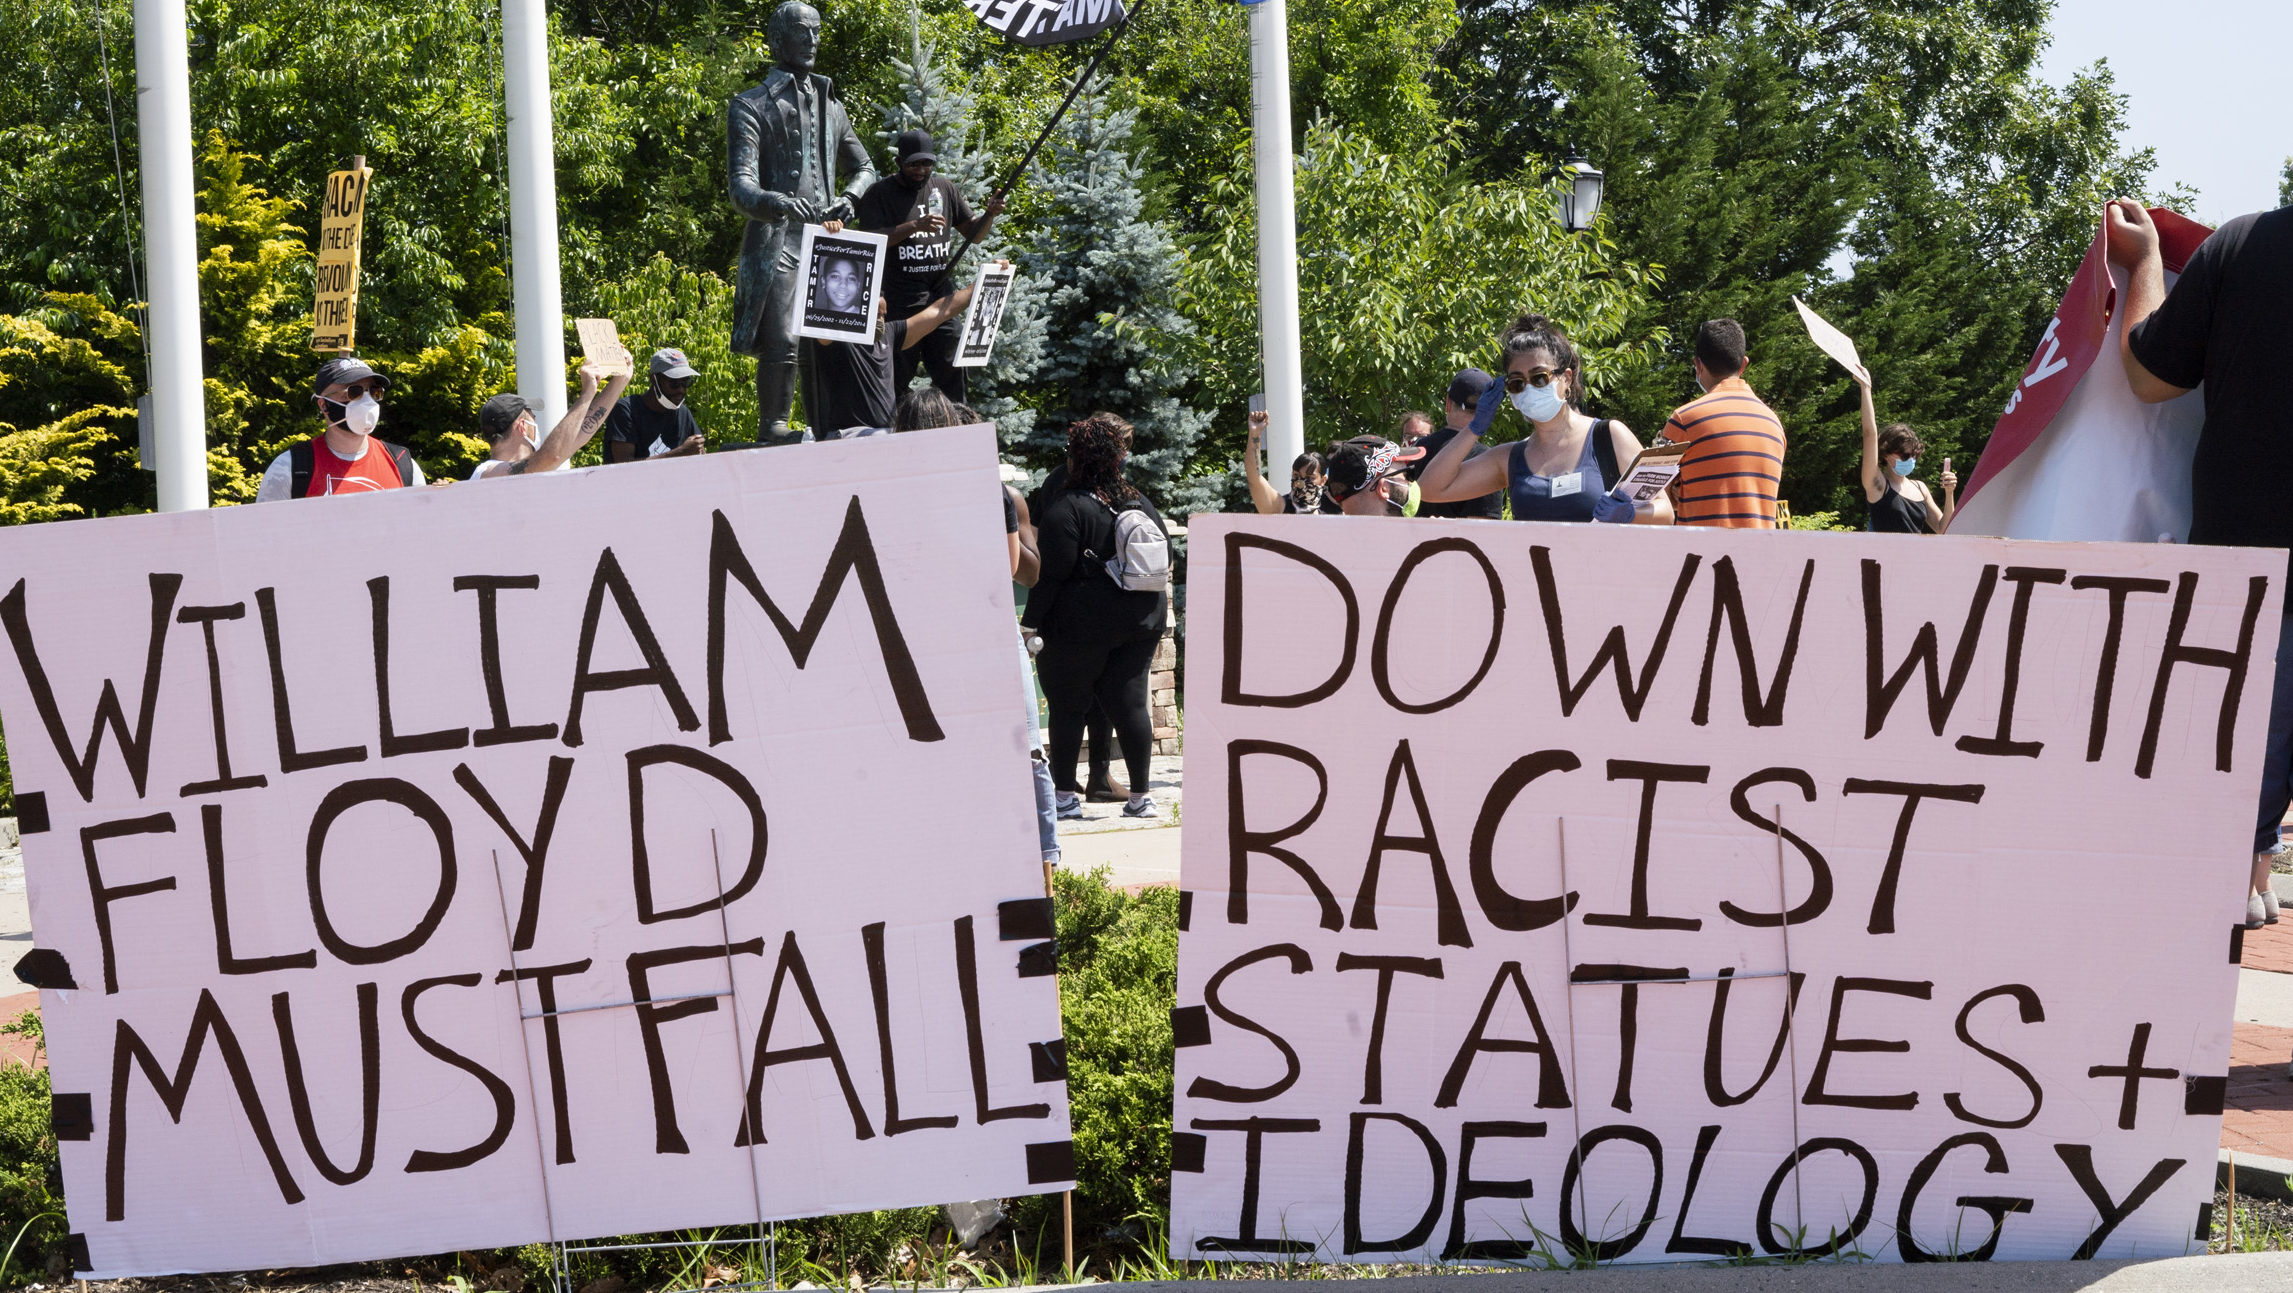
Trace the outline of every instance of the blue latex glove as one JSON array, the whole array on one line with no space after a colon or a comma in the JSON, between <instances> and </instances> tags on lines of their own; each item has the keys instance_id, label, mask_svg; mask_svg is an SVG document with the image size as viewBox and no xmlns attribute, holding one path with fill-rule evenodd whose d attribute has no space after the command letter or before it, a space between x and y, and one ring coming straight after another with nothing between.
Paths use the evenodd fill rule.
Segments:
<instances>
[{"instance_id":1,"label":"blue latex glove","mask_svg":"<svg viewBox=\"0 0 2293 1293\"><path fill-rule=\"evenodd\" d=\"M1612 492L1604 494L1594 501L1593 521L1597 523L1629 524L1634 520L1635 508L1631 501Z\"/></svg>"},{"instance_id":2,"label":"blue latex glove","mask_svg":"<svg viewBox=\"0 0 2293 1293\"><path fill-rule=\"evenodd\" d=\"M1471 433L1477 437L1485 435L1492 426L1505 397L1505 391L1501 380L1492 380L1484 390L1478 402L1474 416L1468 428Z\"/></svg>"}]
</instances>

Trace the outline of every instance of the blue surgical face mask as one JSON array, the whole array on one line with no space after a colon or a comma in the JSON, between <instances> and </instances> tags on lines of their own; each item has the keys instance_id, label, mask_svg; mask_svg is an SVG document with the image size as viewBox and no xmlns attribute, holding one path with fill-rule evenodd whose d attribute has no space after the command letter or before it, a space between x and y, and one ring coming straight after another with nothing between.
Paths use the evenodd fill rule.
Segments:
<instances>
[{"instance_id":1,"label":"blue surgical face mask","mask_svg":"<svg viewBox=\"0 0 2293 1293\"><path fill-rule=\"evenodd\" d=\"M1891 465L1894 471L1898 476L1909 477L1914 473L1917 463L1915 458L1904 458L1895 460Z\"/></svg>"},{"instance_id":2,"label":"blue surgical face mask","mask_svg":"<svg viewBox=\"0 0 2293 1293\"><path fill-rule=\"evenodd\" d=\"M1510 396L1515 408L1533 423L1547 422L1559 415L1565 406L1556 380L1542 387L1528 386Z\"/></svg>"}]
</instances>

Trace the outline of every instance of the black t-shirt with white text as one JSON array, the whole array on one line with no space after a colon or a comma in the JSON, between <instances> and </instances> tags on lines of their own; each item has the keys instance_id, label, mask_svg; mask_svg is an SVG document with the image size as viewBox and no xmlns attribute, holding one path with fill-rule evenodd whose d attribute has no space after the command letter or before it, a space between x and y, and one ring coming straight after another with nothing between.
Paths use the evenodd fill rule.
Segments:
<instances>
[{"instance_id":1,"label":"black t-shirt with white text","mask_svg":"<svg viewBox=\"0 0 2293 1293\"><path fill-rule=\"evenodd\" d=\"M945 278L962 231L976 216L954 183L936 174L920 185L911 186L897 173L875 182L857 203L855 222L861 230L884 233L925 214L940 214L947 223L936 233L918 231L891 248L882 290L895 318L911 315L934 299L935 287Z\"/></svg>"},{"instance_id":2,"label":"black t-shirt with white text","mask_svg":"<svg viewBox=\"0 0 2293 1293\"><path fill-rule=\"evenodd\" d=\"M655 408L646 394L630 394L617 402L608 416L606 426L606 439L631 445L635 451L634 457L639 460L664 454L677 448L688 438L702 433L688 403L670 411Z\"/></svg>"},{"instance_id":3,"label":"black t-shirt with white text","mask_svg":"<svg viewBox=\"0 0 2293 1293\"><path fill-rule=\"evenodd\" d=\"M2293 368L2293 206L2230 219L2201 244L2160 307L2132 330L2131 345L2135 357L2155 376L2174 386L2203 389L2204 421L2192 464L2192 543L2293 548L2293 509L2285 497L2293 478L2293 420L2283 383Z\"/></svg>"}]
</instances>

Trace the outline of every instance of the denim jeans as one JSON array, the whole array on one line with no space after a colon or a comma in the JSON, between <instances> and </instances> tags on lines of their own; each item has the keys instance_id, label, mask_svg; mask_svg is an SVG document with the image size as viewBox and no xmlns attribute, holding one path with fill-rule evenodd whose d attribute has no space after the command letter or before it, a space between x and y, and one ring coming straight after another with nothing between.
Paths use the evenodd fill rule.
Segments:
<instances>
[{"instance_id":1,"label":"denim jeans","mask_svg":"<svg viewBox=\"0 0 2293 1293\"><path fill-rule=\"evenodd\" d=\"M2293 806L2293 644L2287 637L2293 634L2293 614L2288 614L2282 625L2277 653L2266 750L2262 771L2257 828L2254 847L2256 853L2270 851L2278 845L2281 825L2289 806Z\"/></svg>"},{"instance_id":2,"label":"denim jeans","mask_svg":"<svg viewBox=\"0 0 2293 1293\"><path fill-rule=\"evenodd\" d=\"M1019 656L1025 691L1029 747L1042 861L1056 865L1063 859L1057 836L1055 794L1052 776L1044 751L1040 718L1041 704L1031 657L1027 651L1022 637Z\"/></svg>"}]
</instances>

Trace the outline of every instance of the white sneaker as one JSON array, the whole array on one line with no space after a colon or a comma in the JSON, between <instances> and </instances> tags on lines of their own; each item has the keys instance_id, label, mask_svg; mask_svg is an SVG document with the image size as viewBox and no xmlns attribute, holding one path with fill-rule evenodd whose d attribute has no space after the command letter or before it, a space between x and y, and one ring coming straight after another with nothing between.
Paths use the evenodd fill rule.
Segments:
<instances>
[{"instance_id":1,"label":"white sneaker","mask_svg":"<svg viewBox=\"0 0 2293 1293\"><path fill-rule=\"evenodd\" d=\"M2263 927L2267 921L2267 915L2263 900L2259 893L2249 892L2244 924L2244 929L2251 930Z\"/></svg>"},{"instance_id":2,"label":"white sneaker","mask_svg":"<svg viewBox=\"0 0 2293 1293\"><path fill-rule=\"evenodd\" d=\"M1139 795L1131 798L1122 811L1124 816L1130 818L1153 818L1159 816L1159 810L1155 801L1150 795Z\"/></svg>"},{"instance_id":3,"label":"white sneaker","mask_svg":"<svg viewBox=\"0 0 2293 1293\"><path fill-rule=\"evenodd\" d=\"M1055 818L1061 820L1075 820L1084 818L1083 801L1079 794L1071 793L1062 793L1055 800Z\"/></svg>"}]
</instances>

